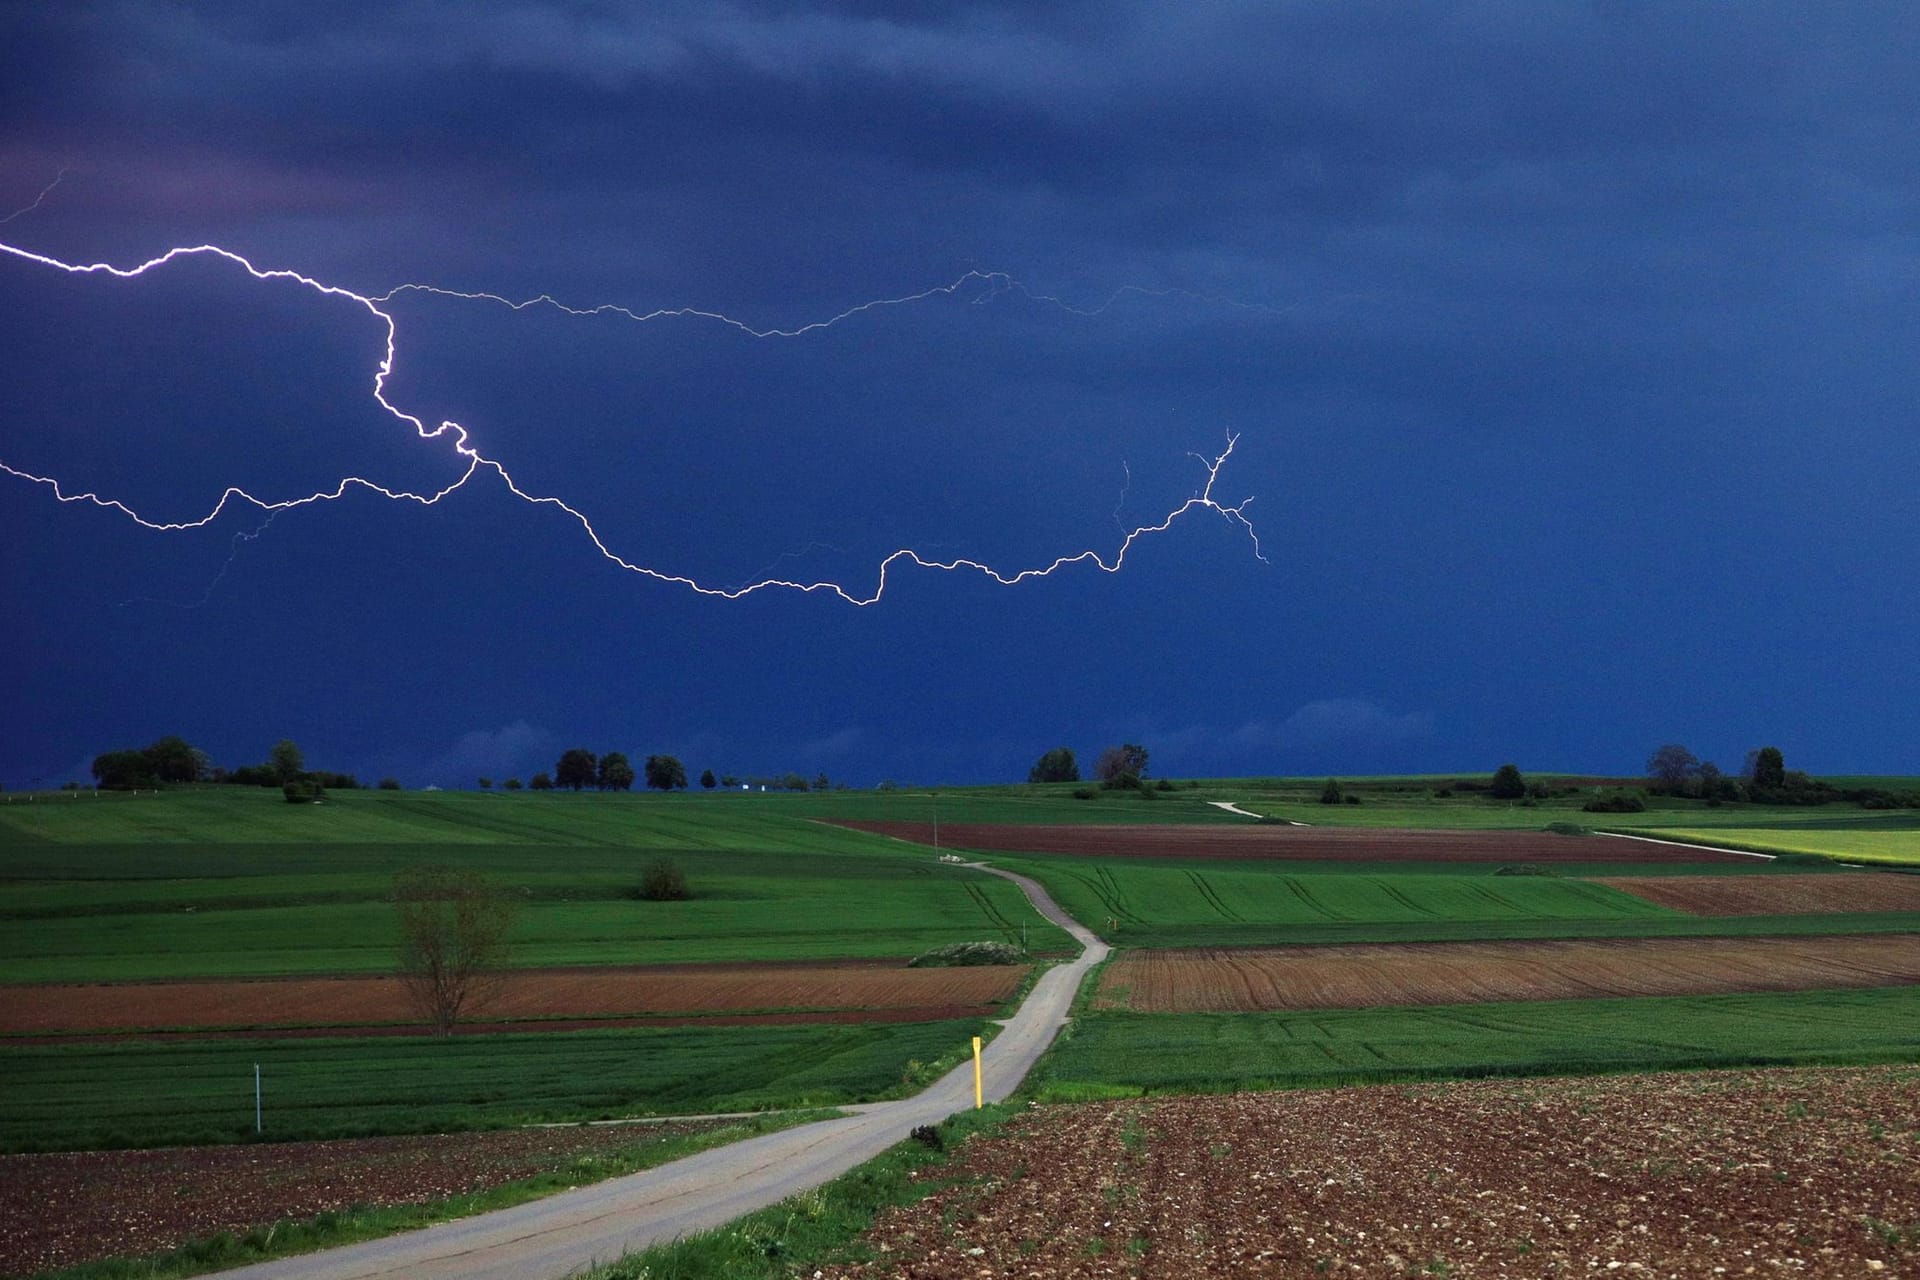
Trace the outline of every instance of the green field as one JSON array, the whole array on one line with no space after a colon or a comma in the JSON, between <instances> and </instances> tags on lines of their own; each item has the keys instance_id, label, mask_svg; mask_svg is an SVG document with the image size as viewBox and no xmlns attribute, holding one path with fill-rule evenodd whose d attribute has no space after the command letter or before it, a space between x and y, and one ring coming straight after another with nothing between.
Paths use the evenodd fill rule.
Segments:
<instances>
[{"instance_id":1,"label":"green field","mask_svg":"<svg viewBox=\"0 0 1920 1280\"><path fill-rule=\"evenodd\" d=\"M489 873L520 898L512 963L527 966L910 956L954 941L1025 938L1036 951L1071 948L1067 935L1040 919L1014 885L940 862L902 843L827 826L773 806L648 797L359 793L318 807L289 806L272 793L229 789L0 806L0 982L29 982L391 971L398 948L391 877L404 867L443 862ZM643 902L634 895L646 863L665 853L680 863L696 893L688 902Z\"/></svg>"},{"instance_id":2,"label":"green field","mask_svg":"<svg viewBox=\"0 0 1920 1280\"><path fill-rule=\"evenodd\" d=\"M1647 833L1674 840L1721 844L1736 848L1783 854L1813 854L1848 862L1879 865L1920 867L1920 815L1899 815L1908 819L1903 827L1895 819L1869 829L1857 825L1833 826L1805 823L1792 826L1759 826L1663 829Z\"/></svg>"},{"instance_id":3,"label":"green field","mask_svg":"<svg viewBox=\"0 0 1920 1280\"><path fill-rule=\"evenodd\" d=\"M1148 1092L1210 1092L1424 1079L1749 1065L1920 1061L1920 988L1888 988L1862 991L1587 1000L1257 1014L1083 1013L1043 1062L1034 1080L1038 1097L1057 1101Z\"/></svg>"},{"instance_id":4,"label":"green field","mask_svg":"<svg viewBox=\"0 0 1920 1280\"><path fill-rule=\"evenodd\" d=\"M266 1139L284 1139L443 1131L531 1122L831 1105L901 1092L906 1064L957 1060L982 1025L972 1020L898 1024L659 1028L438 1037L329 1038L1 1046L0 1151L42 1150L241 1141L253 1137L253 1066L262 1067Z\"/></svg>"}]
</instances>

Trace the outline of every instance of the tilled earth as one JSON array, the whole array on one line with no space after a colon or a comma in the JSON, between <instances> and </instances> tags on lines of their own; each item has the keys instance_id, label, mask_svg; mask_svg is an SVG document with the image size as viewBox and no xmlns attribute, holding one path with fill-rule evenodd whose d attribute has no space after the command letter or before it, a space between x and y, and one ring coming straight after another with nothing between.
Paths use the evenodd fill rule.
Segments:
<instances>
[{"instance_id":1,"label":"tilled earth","mask_svg":"<svg viewBox=\"0 0 1920 1280\"><path fill-rule=\"evenodd\" d=\"M923 1176L959 1180L917 1205L883 1214L864 1241L878 1258L822 1270L825 1277L1167 1277L1362 1275L1545 1276L1851 1276L1920 1274L1920 1068L1796 1069L1358 1088L1033 1108L998 1136L973 1138L952 1164Z\"/></svg>"},{"instance_id":2,"label":"tilled earth","mask_svg":"<svg viewBox=\"0 0 1920 1280\"><path fill-rule=\"evenodd\" d=\"M306 1218L359 1205L395 1205L431 1202L570 1166L581 1158L723 1126L724 1120L636 1126L593 1126L311 1142L0 1156L0 1276L24 1275L99 1258L143 1254L177 1247L194 1237L225 1231L238 1234L290 1218Z\"/></svg>"}]
</instances>

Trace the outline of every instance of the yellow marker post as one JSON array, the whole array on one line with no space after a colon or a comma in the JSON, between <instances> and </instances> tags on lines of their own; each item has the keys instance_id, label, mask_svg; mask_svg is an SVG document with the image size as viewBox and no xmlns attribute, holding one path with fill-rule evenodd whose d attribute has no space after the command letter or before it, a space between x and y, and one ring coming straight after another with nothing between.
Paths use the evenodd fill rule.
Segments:
<instances>
[{"instance_id":1,"label":"yellow marker post","mask_svg":"<svg viewBox=\"0 0 1920 1280\"><path fill-rule=\"evenodd\" d=\"M981 1058L982 1040L976 1035L972 1040L974 1060L974 1077L976 1101L976 1109L983 1107L983 1084Z\"/></svg>"}]
</instances>

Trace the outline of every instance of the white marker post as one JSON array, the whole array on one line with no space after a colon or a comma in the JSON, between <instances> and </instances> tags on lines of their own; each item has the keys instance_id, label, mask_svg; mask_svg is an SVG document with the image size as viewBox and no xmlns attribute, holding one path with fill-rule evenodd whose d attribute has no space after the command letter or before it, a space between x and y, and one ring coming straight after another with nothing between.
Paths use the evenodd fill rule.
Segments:
<instances>
[{"instance_id":1,"label":"white marker post","mask_svg":"<svg viewBox=\"0 0 1920 1280\"><path fill-rule=\"evenodd\" d=\"M976 1109L983 1108L983 1082L981 1056L982 1042L980 1036L976 1036L971 1039L974 1059L974 1077L976 1100Z\"/></svg>"}]
</instances>

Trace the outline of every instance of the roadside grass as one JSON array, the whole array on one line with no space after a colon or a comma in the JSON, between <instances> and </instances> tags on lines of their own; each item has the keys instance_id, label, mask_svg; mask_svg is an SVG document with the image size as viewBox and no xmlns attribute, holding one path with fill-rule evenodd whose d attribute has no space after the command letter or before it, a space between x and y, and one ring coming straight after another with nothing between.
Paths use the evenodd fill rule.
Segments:
<instances>
[{"instance_id":1,"label":"roadside grass","mask_svg":"<svg viewBox=\"0 0 1920 1280\"><path fill-rule=\"evenodd\" d=\"M953 1183L939 1174L968 1136L995 1131L1025 1106L1006 1103L959 1113L936 1126L945 1148L937 1151L916 1140L905 1141L835 1180L718 1228L629 1255L608 1266L582 1273L582 1280L790 1280L827 1264L876 1260L877 1255L859 1239L882 1210L914 1203Z\"/></svg>"},{"instance_id":2,"label":"roadside grass","mask_svg":"<svg viewBox=\"0 0 1920 1280\"><path fill-rule=\"evenodd\" d=\"M695 895L685 902L646 902L637 897L646 855L628 848L440 845L233 846L217 851L197 846L49 846L0 851L0 982L57 982L394 971L399 943L390 877L404 867L438 860L484 871L515 891L521 903L511 940L514 964L529 967L862 957L907 957L958 941L1003 940L1046 952L1072 948L1068 935L1035 914L1016 885L902 850L896 841L885 856L699 849L675 852Z\"/></svg>"},{"instance_id":3,"label":"roadside grass","mask_svg":"<svg viewBox=\"0 0 1920 1280\"><path fill-rule=\"evenodd\" d=\"M516 1205L579 1187L654 1168L707 1150L833 1116L830 1110L805 1110L745 1118L696 1133L648 1138L643 1127L635 1126L633 1143L575 1158L550 1171L460 1196L408 1205L365 1205L261 1226L239 1234L224 1232L191 1240L174 1249L132 1257L110 1258L35 1273L31 1280L171 1280L361 1242Z\"/></svg>"},{"instance_id":4,"label":"roadside grass","mask_svg":"<svg viewBox=\"0 0 1920 1280\"><path fill-rule=\"evenodd\" d=\"M254 1064L263 1068L265 1140L313 1139L508 1127L527 1123L821 1107L903 1096L962 1058L974 1034L992 1035L998 1028L971 1019L918 1023L649 1028L457 1037L376 1037L15 1045L0 1047L0 1151L42 1151L254 1141Z\"/></svg>"},{"instance_id":5,"label":"roadside grass","mask_svg":"<svg viewBox=\"0 0 1920 1280\"><path fill-rule=\"evenodd\" d=\"M1498 1076L1556 1075L1737 1066L1882 1063L1920 1061L1920 987L1683 997L1656 997L1251 1014L1149 1014L1094 1012L1080 1014L1029 1078L1029 1090L1043 1101L1071 1101L1168 1092L1220 1092Z\"/></svg>"},{"instance_id":6,"label":"roadside grass","mask_svg":"<svg viewBox=\"0 0 1920 1280\"><path fill-rule=\"evenodd\" d=\"M1718 844L1759 852L1782 854L1811 854L1842 861L1898 867L1920 867L1920 821L1901 827L1891 822L1884 828L1864 829L1857 825L1840 828L1805 823L1792 827L1747 826L1719 828L1664 828L1643 833L1673 840Z\"/></svg>"}]
</instances>

